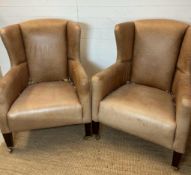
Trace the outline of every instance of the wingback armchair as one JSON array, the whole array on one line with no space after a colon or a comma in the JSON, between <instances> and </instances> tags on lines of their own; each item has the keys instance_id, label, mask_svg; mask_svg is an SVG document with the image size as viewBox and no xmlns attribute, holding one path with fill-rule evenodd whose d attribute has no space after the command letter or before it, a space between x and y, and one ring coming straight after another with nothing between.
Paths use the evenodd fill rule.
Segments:
<instances>
[{"instance_id":1,"label":"wingback armchair","mask_svg":"<svg viewBox=\"0 0 191 175\"><path fill-rule=\"evenodd\" d=\"M99 122L117 129L134 135L173 150L173 155L172 166L178 167L181 156L185 152L186 144L190 128L191 116L191 27L183 23L171 20L142 20L138 21L122 23L115 26L115 32L117 47L117 62L101 72L97 73L92 79L92 107L93 129L94 134L99 135Z\"/></svg>"},{"instance_id":2,"label":"wingback armchair","mask_svg":"<svg viewBox=\"0 0 191 175\"><path fill-rule=\"evenodd\" d=\"M11 68L7 74L0 80L0 128L6 143L9 148L13 148L13 140L12 133L20 131L76 124L85 124L86 137L91 134L91 110L89 84L88 78L83 68L80 63L80 35L81 31L78 25L70 21L58 19L40 19L38 20L33 20L22 23L9 26L4 28L0 31L3 42L7 50L11 64Z\"/></svg>"}]
</instances>

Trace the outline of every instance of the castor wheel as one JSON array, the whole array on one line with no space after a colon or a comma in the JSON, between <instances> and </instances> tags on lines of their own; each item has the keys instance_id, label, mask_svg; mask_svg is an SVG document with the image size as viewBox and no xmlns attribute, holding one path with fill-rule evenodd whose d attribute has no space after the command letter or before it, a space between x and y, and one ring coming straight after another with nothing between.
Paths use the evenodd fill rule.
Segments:
<instances>
[{"instance_id":1,"label":"castor wheel","mask_svg":"<svg viewBox=\"0 0 191 175\"><path fill-rule=\"evenodd\" d=\"M9 153L12 153L13 151L13 147L8 147L7 149Z\"/></svg>"}]
</instances>

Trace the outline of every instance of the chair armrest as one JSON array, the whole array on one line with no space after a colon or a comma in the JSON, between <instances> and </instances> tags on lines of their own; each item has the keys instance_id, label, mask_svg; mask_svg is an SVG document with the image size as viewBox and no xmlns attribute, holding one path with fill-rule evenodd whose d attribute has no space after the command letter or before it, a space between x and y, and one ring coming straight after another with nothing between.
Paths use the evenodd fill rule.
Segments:
<instances>
[{"instance_id":1,"label":"chair armrest","mask_svg":"<svg viewBox=\"0 0 191 175\"><path fill-rule=\"evenodd\" d=\"M98 73L92 77L92 116L94 121L97 122L98 120L99 103L100 103L103 98L113 91L121 86L126 83L126 82L129 78L130 68L130 63L128 62L116 62L116 63L112 65L108 68Z\"/></svg>"},{"instance_id":2,"label":"chair armrest","mask_svg":"<svg viewBox=\"0 0 191 175\"><path fill-rule=\"evenodd\" d=\"M12 67L10 71L3 77L1 78L0 83L0 128L2 132L2 133L6 133L10 132L10 131L7 120L7 114L11 106L16 99L27 85L28 84L29 74L28 76L28 71L26 63L22 63L22 64Z\"/></svg>"},{"instance_id":3,"label":"chair armrest","mask_svg":"<svg viewBox=\"0 0 191 175\"><path fill-rule=\"evenodd\" d=\"M91 122L91 102L90 89L89 80L87 75L84 69L81 64L78 60L69 60L69 71L70 77L76 87L78 96L80 101L82 105L83 111L83 121L84 123L88 123Z\"/></svg>"},{"instance_id":4,"label":"chair armrest","mask_svg":"<svg viewBox=\"0 0 191 175\"><path fill-rule=\"evenodd\" d=\"M185 152L186 144L189 134L190 129L191 115L191 77L190 75L182 74L179 78L177 84L176 93L175 91L176 107L176 124L177 124L175 136L174 146L174 150L180 153L184 153Z\"/></svg>"}]
</instances>

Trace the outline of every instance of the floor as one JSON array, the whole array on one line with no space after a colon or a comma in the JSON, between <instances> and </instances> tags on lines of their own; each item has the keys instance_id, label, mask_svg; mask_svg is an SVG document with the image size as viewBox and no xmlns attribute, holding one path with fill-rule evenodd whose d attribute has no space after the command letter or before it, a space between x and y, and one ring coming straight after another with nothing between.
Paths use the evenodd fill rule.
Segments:
<instances>
[{"instance_id":1,"label":"floor","mask_svg":"<svg viewBox=\"0 0 191 175\"><path fill-rule=\"evenodd\" d=\"M83 140L84 130L83 125L75 125L77 126L64 127L31 131L32 132L22 132L14 134L15 146L14 150L11 154L9 154L3 141L0 147L0 175L64 175L124 175L191 175L191 141L188 145L187 153L182 160L179 171L175 171L170 165L172 156L172 151L160 146L148 142L136 137L105 126L101 126L101 139L97 140L93 137L88 140Z\"/></svg>"}]
</instances>

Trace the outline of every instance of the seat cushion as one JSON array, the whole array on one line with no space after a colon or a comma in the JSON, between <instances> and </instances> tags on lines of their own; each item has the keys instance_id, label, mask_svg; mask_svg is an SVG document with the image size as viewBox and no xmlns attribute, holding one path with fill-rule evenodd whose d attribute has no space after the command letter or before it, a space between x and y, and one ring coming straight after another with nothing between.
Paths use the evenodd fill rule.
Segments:
<instances>
[{"instance_id":1,"label":"seat cushion","mask_svg":"<svg viewBox=\"0 0 191 175\"><path fill-rule=\"evenodd\" d=\"M74 86L66 82L61 81L57 82L45 82L28 86L21 94L11 107L8 113L8 120L9 126L12 131L17 131L33 129L51 127L60 126L70 124L76 124L82 122L82 108L77 96Z\"/></svg>"},{"instance_id":2,"label":"seat cushion","mask_svg":"<svg viewBox=\"0 0 191 175\"><path fill-rule=\"evenodd\" d=\"M171 95L164 91L154 88L136 84L126 84L118 89L102 100L100 104L98 118L99 116L99 121L114 128L121 130L140 137L153 142L164 146L168 148L172 148L176 124L175 121L175 111Z\"/></svg>"}]
</instances>

